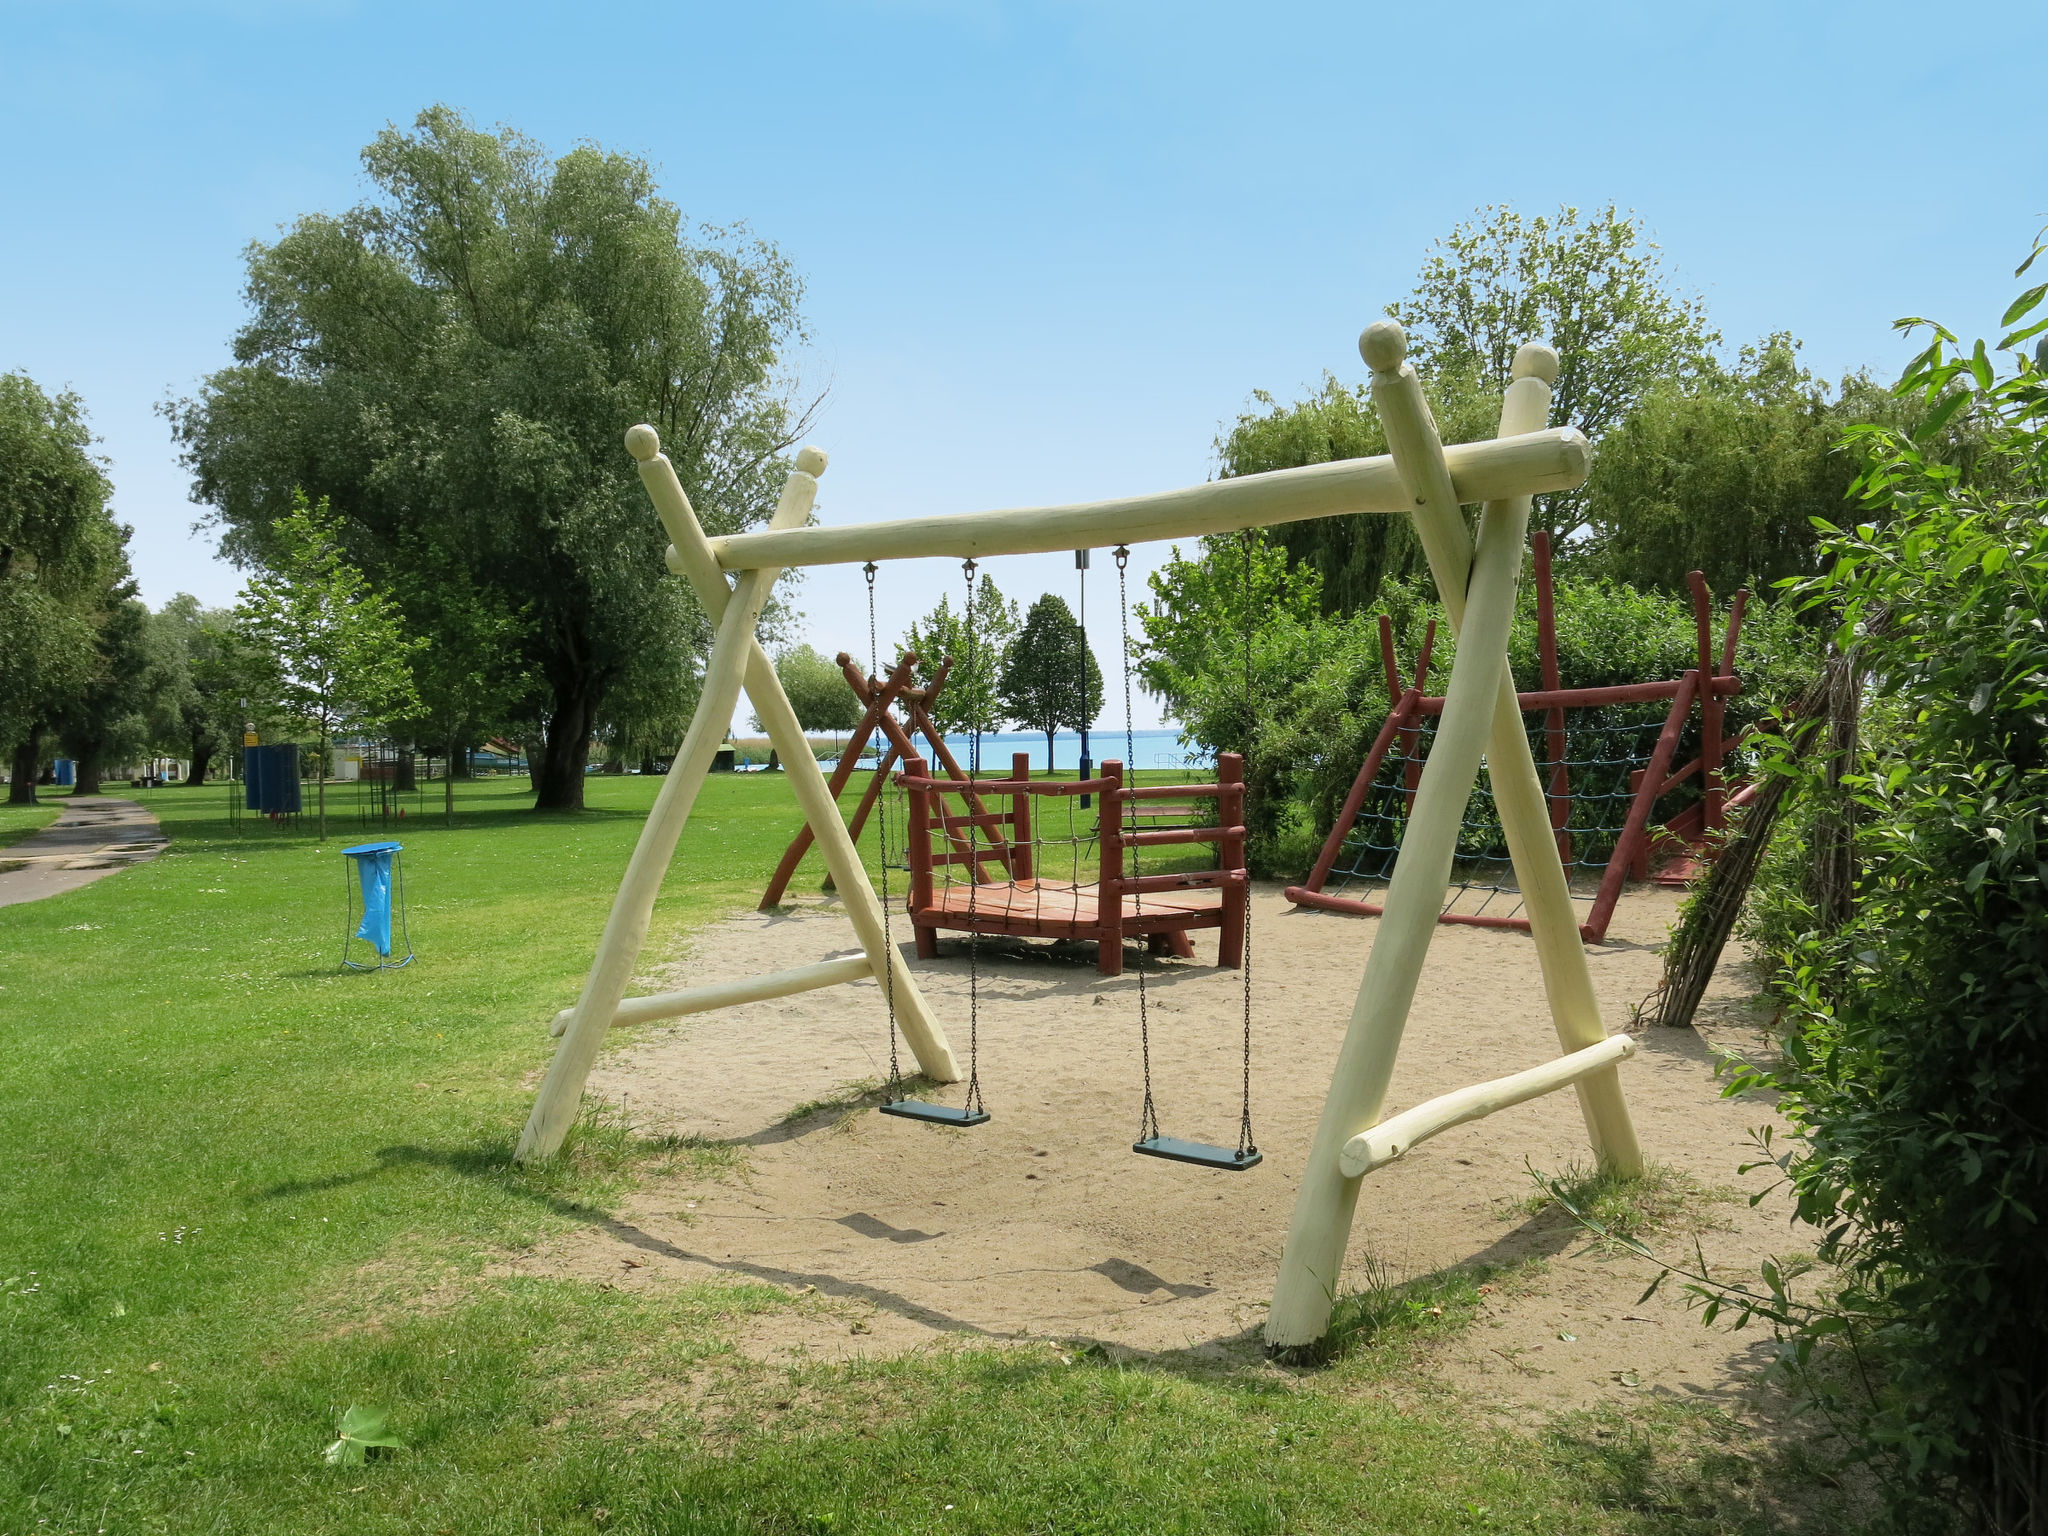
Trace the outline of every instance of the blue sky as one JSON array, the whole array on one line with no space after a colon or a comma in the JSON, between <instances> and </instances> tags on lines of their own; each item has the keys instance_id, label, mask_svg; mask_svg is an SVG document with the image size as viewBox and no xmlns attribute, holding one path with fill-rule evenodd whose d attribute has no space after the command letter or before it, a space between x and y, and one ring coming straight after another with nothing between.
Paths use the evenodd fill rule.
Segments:
<instances>
[{"instance_id":1,"label":"blue sky","mask_svg":"<svg viewBox=\"0 0 2048 1536\"><path fill-rule=\"evenodd\" d=\"M1867 364L1888 375L1907 354L1888 322L1927 313L1973 335L1994 325L2048 202L2038 104L2048 7L2028 5L1467 6L923 3L815 5L67 4L0 2L0 365L84 394L109 458L145 597L231 600L239 578L213 557L154 405L222 365L239 319L242 248L306 211L341 209L364 195L356 154L377 130L439 100L562 149L582 138L647 156L689 217L752 226L806 274L812 344L795 362L807 386L830 391L814 439L832 455L820 515L834 521L1103 497L1203 480L1217 431L1256 387L1293 395L1330 371L1357 380L1356 332L1409 287L1432 241L1486 203L1632 207L1733 344L1788 327L1824 374ZM827 652L866 646L859 578L820 571L798 589L809 638ZM920 561L887 572L882 642L958 580L951 566ZM1069 556L999 561L990 572L1008 593L1072 592ZM1111 682L1110 718L1119 720L1113 635L1091 624Z\"/></svg>"}]
</instances>

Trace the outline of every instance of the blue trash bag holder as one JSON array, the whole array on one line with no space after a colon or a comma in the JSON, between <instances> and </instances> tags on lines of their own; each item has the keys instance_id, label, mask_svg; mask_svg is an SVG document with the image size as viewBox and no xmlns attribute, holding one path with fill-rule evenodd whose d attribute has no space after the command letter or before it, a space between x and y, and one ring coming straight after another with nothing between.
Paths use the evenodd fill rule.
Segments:
<instances>
[{"instance_id":1,"label":"blue trash bag holder","mask_svg":"<svg viewBox=\"0 0 2048 1536\"><path fill-rule=\"evenodd\" d=\"M368 971L402 968L415 958L407 924L401 843L376 841L342 849L347 906L342 957L343 968ZM355 959L354 946L360 941L369 947L368 958ZM397 936L404 953L394 956L394 918Z\"/></svg>"}]
</instances>

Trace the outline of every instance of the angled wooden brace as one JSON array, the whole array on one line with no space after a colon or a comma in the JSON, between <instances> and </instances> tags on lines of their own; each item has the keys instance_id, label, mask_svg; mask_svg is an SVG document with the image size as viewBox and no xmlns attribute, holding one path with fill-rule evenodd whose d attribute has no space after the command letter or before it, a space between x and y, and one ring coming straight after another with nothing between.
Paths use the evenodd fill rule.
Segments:
<instances>
[{"instance_id":1,"label":"angled wooden brace","mask_svg":"<svg viewBox=\"0 0 2048 1536\"><path fill-rule=\"evenodd\" d=\"M868 973L890 991L899 1023L924 1075L951 1082L961 1076L951 1051L900 953L885 941L881 910L820 769L755 630L778 569L750 568L729 586L651 426L629 430L625 439L670 538L669 565L688 578L717 630L697 708L630 860L587 979L514 1153L519 1161L545 1158L557 1151L575 1119L589 1071L616 1017L646 935L652 909L676 846L726 732L743 683L785 765L785 775L835 877L864 951ZM826 458L820 451L801 449L770 524L771 531L801 528L807 523Z\"/></svg>"}]
</instances>

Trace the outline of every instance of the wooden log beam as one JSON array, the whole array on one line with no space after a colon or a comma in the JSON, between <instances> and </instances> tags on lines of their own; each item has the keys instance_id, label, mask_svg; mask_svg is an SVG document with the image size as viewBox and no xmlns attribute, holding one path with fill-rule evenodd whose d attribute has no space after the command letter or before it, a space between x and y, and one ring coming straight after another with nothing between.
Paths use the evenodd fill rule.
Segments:
<instances>
[{"instance_id":1,"label":"wooden log beam","mask_svg":"<svg viewBox=\"0 0 2048 1536\"><path fill-rule=\"evenodd\" d=\"M612 1027L685 1016L756 1001L770 1000L824 987L871 978L874 970L864 954L727 982L623 999L613 1014ZM561 1010L551 1023L550 1036L560 1037L574 1013L574 1008Z\"/></svg>"},{"instance_id":2,"label":"wooden log beam","mask_svg":"<svg viewBox=\"0 0 2048 1536\"><path fill-rule=\"evenodd\" d=\"M850 919L895 1009L897 1021L925 1076L944 1082L958 1081L961 1073L946 1038L901 954L888 943L886 921L866 872L790 704L764 648L750 628L744 685L769 735L785 757L785 778L807 819ZM639 462L640 475L671 539L670 566L688 579L708 613L722 614L731 596L673 468L651 428L636 426L627 433L628 448Z\"/></svg>"},{"instance_id":3,"label":"wooden log beam","mask_svg":"<svg viewBox=\"0 0 2048 1536\"><path fill-rule=\"evenodd\" d=\"M1356 1178L1401 1158L1416 1146L1446 1130L1574 1084L1637 1054L1637 1045L1630 1035L1617 1035L1536 1067L1452 1092L1421 1103L1348 1140L1339 1158L1345 1176Z\"/></svg>"},{"instance_id":4,"label":"wooden log beam","mask_svg":"<svg viewBox=\"0 0 2048 1536\"><path fill-rule=\"evenodd\" d=\"M736 534L711 542L722 569L787 568L931 557L979 558L1188 538L1339 515L1410 512L1414 503L1391 456L1378 456L1220 480L1181 490L1075 505L962 513L840 527L821 526ZM1455 505L1574 489L1586 479L1591 449L1582 433L1565 426L1442 450Z\"/></svg>"}]
</instances>

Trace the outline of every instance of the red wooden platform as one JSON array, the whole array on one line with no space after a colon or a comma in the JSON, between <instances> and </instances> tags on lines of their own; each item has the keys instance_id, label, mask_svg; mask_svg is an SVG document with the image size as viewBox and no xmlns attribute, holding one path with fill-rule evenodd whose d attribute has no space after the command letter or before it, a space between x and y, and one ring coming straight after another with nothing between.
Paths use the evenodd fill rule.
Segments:
<instances>
[{"instance_id":1,"label":"red wooden platform","mask_svg":"<svg viewBox=\"0 0 2048 1536\"><path fill-rule=\"evenodd\" d=\"M912 877L908 903L920 957L935 957L939 930L1097 941L1102 975L1121 973L1125 935L1144 935L1151 949L1191 957L1190 929L1219 929L1219 966L1241 965L1248 888L1244 857L1242 762L1236 754L1221 754L1215 785L1125 786L1120 762L1104 762L1101 778L1084 781L1032 781L1027 754L1015 754L1007 781L927 778L923 759L908 758L900 782L910 797L909 853ZM1034 877L1031 799L1078 794L1097 795L1101 876L1094 883ZM988 827L992 841L1007 827L1007 878L935 880L936 868L995 863L981 848L967 853L954 847L969 826ZM1195 843L1214 844L1219 862L1214 869L1166 874L1133 873L1140 848ZM1170 798L1174 818L1190 816L1201 799L1218 801L1218 825L1159 828L1155 805ZM1007 798L1009 810L988 813L979 807ZM946 807L948 795L964 803L957 814Z\"/></svg>"}]
</instances>

